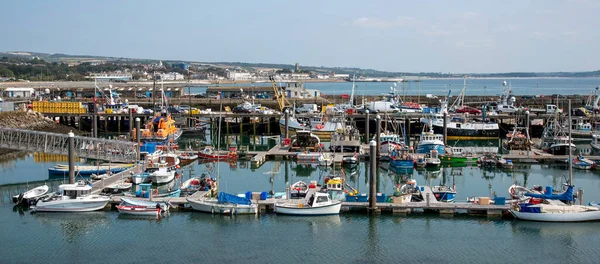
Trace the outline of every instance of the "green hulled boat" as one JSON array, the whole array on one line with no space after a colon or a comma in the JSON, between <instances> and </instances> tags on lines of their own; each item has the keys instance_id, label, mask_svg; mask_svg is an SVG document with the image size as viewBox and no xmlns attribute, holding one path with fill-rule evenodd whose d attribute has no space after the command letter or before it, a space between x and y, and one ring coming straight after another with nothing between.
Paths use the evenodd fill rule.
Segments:
<instances>
[{"instance_id":1,"label":"green hulled boat","mask_svg":"<svg viewBox=\"0 0 600 264\"><path fill-rule=\"evenodd\" d=\"M440 159L442 164L476 164L478 161L478 157L461 157L444 155L440 155Z\"/></svg>"}]
</instances>

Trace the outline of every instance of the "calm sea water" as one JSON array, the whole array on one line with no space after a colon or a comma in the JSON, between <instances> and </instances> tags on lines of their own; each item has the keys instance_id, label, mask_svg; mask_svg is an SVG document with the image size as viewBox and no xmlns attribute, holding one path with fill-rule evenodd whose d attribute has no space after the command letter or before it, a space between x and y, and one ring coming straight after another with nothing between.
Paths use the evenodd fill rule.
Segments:
<instances>
[{"instance_id":1,"label":"calm sea water","mask_svg":"<svg viewBox=\"0 0 600 264\"><path fill-rule=\"evenodd\" d=\"M587 96L592 92L600 85L600 78L518 78L494 79L467 79L467 84L466 95L485 95L496 96L502 93L503 85L503 80L511 84L514 94L519 95L542 95L549 96L553 94L573 95L576 94ZM420 93L423 97L427 94L431 94L439 96L445 96L450 89L453 96L457 96L463 88L463 78L456 78L454 79L424 79L419 82L409 82L396 84L396 89L399 94L416 95ZM352 82L330 83L311 82L305 83L305 87L311 89L317 89L326 94L330 95L351 94ZM388 82L356 82L355 95L379 95L390 92L390 88L394 87L394 83ZM225 84L222 86L271 86L271 83L253 83L251 84L236 84L238 85ZM198 93L204 90L201 88L195 88L191 93Z\"/></svg>"},{"instance_id":2,"label":"calm sea water","mask_svg":"<svg viewBox=\"0 0 600 264\"><path fill-rule=\"evenodd\" d=\"M117 212L108 210L99 212L76 214L43 213L33 214L13 208L8 197L25 188L25 183L44 182L56 186L64 179L48 179L47 169L55 163L36 163L30 155L21 159L1 163L0 190L0 249L1 263L140 263L144 262L203 263L285 263L314 262L347 263L357 261L368 263L523 263L533 261L544 263L596 263L599 256L600 230L597 223L557 224L528 222L466 215L442 216L435 214L414 214L408 216L385 214L373 217L358 213L344 213L338 216L316 217L293 217L268 214L259 216L217 216L185 211L173 212L170 217L159 220L151 220L119 216ZM458 191L457 200L464 200L470 196L487 196L494 191L500 196L507 195L507 188L514 182L531 186L535 184L559 186L568 174L566 167L543 165L521 165L510 171L481 169L476 167L448 168L430 171L415 171L411 174L399 174L379 166L379 192L391 193L395 185L404 178L413 177L421 185L455 184ZM297 166L294 162L270 161L257 169L250 169L250 162L194 164L183 169L183 179L208 171L220 172L220 189L232 193L243 193L247 191L283 191L286 182L320 180L332 171L310 166ZM600 201L600 173L576 170L574 174L576 187L585 188L585 201ZM349 183L363 193L367 191L368 166L361 164L358 169L346 171Z\"/></svg>"}]
</instances>

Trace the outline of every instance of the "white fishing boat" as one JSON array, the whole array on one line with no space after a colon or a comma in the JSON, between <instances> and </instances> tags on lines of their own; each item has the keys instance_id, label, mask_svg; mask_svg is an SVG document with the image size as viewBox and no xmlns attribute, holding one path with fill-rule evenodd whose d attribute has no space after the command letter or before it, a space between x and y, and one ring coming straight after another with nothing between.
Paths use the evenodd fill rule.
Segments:
<instances>
[{"instance_id":1,"label":"white fishing boat","mask_svg":"<svg viewBox=\"0 0 600 264\"><path fill-rule=\"evenodd\" d=\"M258 214L258 205L243 197L239 197L235 195L219 192L218 197L216 198L204 196L200 197L188 196L186 199L192 208L192 209L206 213L219 214Z\"/></svg>"},{"instance_id":2,"label":"white fishing boat","mask_svg":"<svg viewBox=\"0 0 600 264\"><path fill-rule=\"evenodd\" d=\"M34 210L40 212L83 212L101 210L107 205L110 200L110 197L99 195L92 195L91 192L92 186L83 181L79 181L74 184L64 184L59 186L60 195L39 200L36 204Z\"/></svg>"},{"instance_id":3,"label":"white fishing boat","mask_svg":"<svg viewBox=\"0 0 600 264\"><path fill-rule=\"evenodd\" d=\"M383 155L389 155L393 150L403 148L404 146L404 141L400 135L399 135L388 131L384 133L380 133L380 153Z\"/></svg>"},{"instance_id":4,"label":"white fishing boat","mask_svg":"<svg viewBox=\"0 0 600 264\"><path fill-rule=\"evenodd\" d=\"M523 220L550 222L572 222L595 221L600 220L600 207L581 205L574 205L573 187L573 175L572 171L573 163L569 161L569 182L565 191L559 194L554 194L551 187L546 187L546 192L541 194L539 193L525 193L526 196L537 199L543 199L539 203L532 199L527 203L516 203L509 211L515 218ZM569 100L569 123L568 127L570 140L571 136L571 109ZM571 159L571 151L567 151L570 161Z\"/></svg>"},{"instance_id":5,"label":"white fishing boat","mask_svg":"<svg viewBox=\"0 0 600 264\"><path fill-rule=\"evenodd\" d=\"M150 167L145 170L149 173L149 177L153 183L157 184L161 184L171 182L175 177L176 171L178 167L179 161L178 157L174 154L168 153L169 154L164 154L159 157L158 163L152 162Z\"/></svg>"},{"instance_id":6,"label":"white fishing boat","mask_svg":"<svg viewBox=\"0 0 600 264\"><path fill-rule=\"evenodd\" d=\"M289 201L275 203L274 208L275 213L279 214L296 215L326 215L339 214L342 202L340 201L332 201L328 193L317 191L316 182L314 182L309 185L309 189L306 195L307 196L298 203Z\"/></svg>"},{"instance_id":7,"label":"white fishing boat","mask_svg":"<svg viewBox=\"0 0 600 264\"><path fill-rule=\"evenodd\" d=\"M593 134L592 137L592 143L591 141L590 145L595 152L600 152L600 134ZM600 99L600 96L599 97Z\"/></svg>"},{"instance_id":8,"label":"white fishing boat","mask_svg":"<svg viewBox=\"0 0 600 264\"><path fill-rule=\"evenodd\" d=\"M18 195L13 196L12 199L13 203L18 204L28 204L33 201L47 194L49 189L50 188L46 185L42 185L27 191Z\"/></svg>"},{"instance_id":9,"label":"white fishing boat","mask_svg":"<svg viewBox=\"0 0 600 264\"><path fill-rule=\"evenodd\" d=\"M120 205L116 206L120 214L132 215L141 216L148 216L159 217L161 214L162 209L160 208L149 208L142 206L133 206L123 205Z\"/></svg>"}]
</instances>

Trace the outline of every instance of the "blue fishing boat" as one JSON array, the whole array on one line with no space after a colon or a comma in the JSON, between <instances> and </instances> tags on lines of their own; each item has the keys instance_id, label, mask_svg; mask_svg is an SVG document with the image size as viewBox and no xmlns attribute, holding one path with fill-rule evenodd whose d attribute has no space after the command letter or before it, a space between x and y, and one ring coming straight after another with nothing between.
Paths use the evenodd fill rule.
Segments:
<instances>
[{"instance_id":1,"label":"blue fishing boat","mask_svg":"<svg viewBox=\"0 0 600 264\"><path fill-rule=\"evenodd\" d=\"M150 198L150 194L152 194L152 197L179 197L181 193L181 189L173 190L174 191L169 191L165 193L160 193L159 194L158 189L151 189L151 184L144 183L139 185L139 189L136 193L136 197L149 198Z\"/></svg>"},{"instance_id":2,"label":"blue fishing boat","mask_svg":"<svg viewBox=\"0 0 600 264\"><path fill-rule=\"evenodd\" d=\"M392 151L389 155L390 165L391 167L400 168L412 168L414 167L414 163L413 158L409 155L408 154L408 148L404 147L403 148L397 149L392 150Z\"/></svg>"},{"instance_id":3,"label":"blue fishing boat","mask_svg":"<svg viewBox=\"0 0 600 264\"><path fill-rule=\"evenodd\" d=\"M422 154L427 154L434 150L439 154L442 155L444 154L444 146L443 135L434 133L432 129L428 132L424 131L421 133L419 142L417 148L417 153Z\"/></svg>"},{"instance_id":4,"label":"blue fishing boat","mask_svg":"<svg viewBox=\"0 0 600 264\"><path fill-rule=\"evenodd\" d=\"M436 199L437 200L441 202L454 202L454 201L456 197L456 193L455 189L453 189L447 186L435 186L431 188L431 189Z\"/></svg>"}]
</instances>

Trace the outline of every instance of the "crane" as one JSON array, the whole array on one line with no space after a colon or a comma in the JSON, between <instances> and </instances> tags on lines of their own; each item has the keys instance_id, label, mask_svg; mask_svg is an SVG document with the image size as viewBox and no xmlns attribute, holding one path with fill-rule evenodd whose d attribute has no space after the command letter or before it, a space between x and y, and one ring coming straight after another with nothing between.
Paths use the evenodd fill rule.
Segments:
<instances>
[{"instance_id":1,"label":"crane","mask_svg":"<svg viewBox=\"0 0 600 264\"><path fill-rule=\"evenodd\" d=\"M270 75L269 78L271 80L274 93L276 99L278 103L280 111L282 111L283 112L285 108L290 107L292 107L290 103L282 92L279 86L276 84L274 76Z\"/></svg>"}]
</instances>

